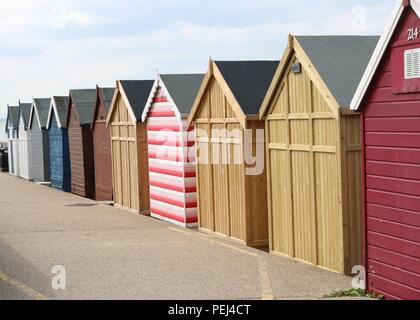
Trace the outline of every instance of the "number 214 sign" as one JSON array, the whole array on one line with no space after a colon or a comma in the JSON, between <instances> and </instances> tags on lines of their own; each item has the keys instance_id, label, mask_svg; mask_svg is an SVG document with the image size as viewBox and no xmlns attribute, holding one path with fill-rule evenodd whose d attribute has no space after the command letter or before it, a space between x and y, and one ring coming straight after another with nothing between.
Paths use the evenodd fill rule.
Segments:
<instances>
[{"instance_id":1,"label":"number 214 sign","mask_svg":"<svg viewBox=\"0 0 420 320\"><path fill-rule=\"evenodd\" d=\"M416 39L418 39L419 36L419 32L418 27L412 28L408 29L408 41Z\"/></svg>"}]
</instances>

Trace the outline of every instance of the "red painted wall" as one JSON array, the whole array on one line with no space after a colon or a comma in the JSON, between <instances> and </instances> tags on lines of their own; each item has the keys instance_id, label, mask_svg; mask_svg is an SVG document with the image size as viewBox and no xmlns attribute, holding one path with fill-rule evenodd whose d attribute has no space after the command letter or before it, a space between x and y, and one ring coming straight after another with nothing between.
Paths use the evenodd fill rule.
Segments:
<instances>
[{"instance_id":1,"label":"red painted wall","mask_svg":"<svg viewBox=\"0 0 420 320\"><path fill-rule=\"evenodd\" d=\"M407 7L367 93L361 109L363 114L365 203L365 226L366 262L368 270L368 287L375 292L385 295L387 299L420 299L420 93L414 83L420 83L420 79L408 81L404 79L404 65L401 54L403 50L420 47L420 38L408 41L408 29L418 27L420 32L420 20L411 8ZM395 92L409 92L396 94Z\"/></svg>"}]
</instances>

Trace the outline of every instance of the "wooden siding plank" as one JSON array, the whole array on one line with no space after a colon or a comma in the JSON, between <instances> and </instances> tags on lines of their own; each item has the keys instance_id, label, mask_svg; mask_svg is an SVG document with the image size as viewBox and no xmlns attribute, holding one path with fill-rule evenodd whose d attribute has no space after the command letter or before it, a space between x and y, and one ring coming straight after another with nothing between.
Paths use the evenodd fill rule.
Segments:
<instances>
[{"instance_id":1,"label":"wooden siding plank","mask_svg":"<svg viewBox=\"0 0 420 320\"><path fill-rule=\"evenodd\" d=\"M420 148L420 133L378 133L366 132L365 137L366 145L373 146L397 147L404 148Z\"/></svg>"},{"instance_id":2,"label":"wooden siding plank","mask_svg":"<svg viewBox=\"0 0 420 320\"><path fill-rule=\"evenodd\" d=\"M367 227L370 231L399 238L416 242L420 242L420 227L413 226L409 226L404 224L393 222L386 221L379 219L371 217L367 217Z\"/></svg>"},{"instance_id":3,"label":"wooden siding plank","mask_svg":"<svg viewBox=\"0 0 420 320\"><path fill-rule=\"evenodd\" d=\"M387 298L391 298L403 300L417 300L420 294L420 291L403 285L400 283L378 276L379 275L370 274L368 280L369 284L368 285L371 290L375 291L387 296Z\"/></svg>"},{"instance_id":4,"label":"wooden siding plank","mask_svg":"<svg viewBox=\"0 0 420 320\"><path fill-rule=\"evenodd\" d=\"M417 258L412 257L395 252L383 248L375 247L377 246L368 245L367 250L367 254L370 260L374 261L378 261L385 264L415 273L420 274L420 265Z\"/></svg>"},{"instance_id":5,"label":"wooden siding plank","mask_svg":"<svg viewBox=\"0 0 420 320\"><path fill-rule=\"evenodd\" d=\"M394 208L376 204L368 203L366 206L366 213L368 217L378 218L377 219L389 221L417 227L420 227L420 213L413 211L405 210L401 208Z\"/></svg>"},{"instance_id":6,"label":"wooden siding plank","mask_svg":"<svg viewBox=\"0 0 420 320\"><path fill-rule=\"evenodd\" d=\"M381 147L373 146L366 145L365 150L365 157L366 161L372 160L375 161L381 161L390 162L394 163L398 165L398 163L419 164L420 166L420 149L413 149L393 147L385 146Z\"/></svg>"}]
</instances>

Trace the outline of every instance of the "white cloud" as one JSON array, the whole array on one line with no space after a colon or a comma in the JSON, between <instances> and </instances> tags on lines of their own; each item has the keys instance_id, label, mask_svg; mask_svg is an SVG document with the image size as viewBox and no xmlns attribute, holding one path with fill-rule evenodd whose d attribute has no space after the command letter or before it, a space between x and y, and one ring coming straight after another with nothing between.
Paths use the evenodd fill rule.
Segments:
<instances>
[{"instance_id":1,"label":"white cloud","mask_svg":"<svg viewBox=\"0 0 420 320\"><path fill-rule=\"evenodd\" d=\"M79 12L73 12L69 11L64 5L57 5L52 8L50 15L48 20L50 25L53 29L66 29L68 25L88 26L96 23L100 20L98 16L93 15Z\"/></svg>"},{"instance_id":2,"label":"white cloud","mask_svg":"<svg viewBox=\"0 0 420 320\"><path fill-rule=\"evenodd\" d=\"M389 6L366 6L367 11L366 28L362 30L353 28L354 15L347 10L337 10L322 15L315 13L304 19L297 18L290 22L280 19L244 27L224 26L164 20L170 24L147 33L139 29L132 35L121 33L117 35L54 40L45 33L37 34L36 28L53 28L57 31L76 25L87 28L103 22L113 22L116 17L94 14L86 10L81 10L78 4L84 1L58 1L48 0L26 1L16 0L9 6L0 1L0 44L8 44L16 48L27 48L32 54L23 56L3 55L0 51L0 69L5 76L0 81L0 119L6 115L4 105L16 103L19 98L27 101L34 96L47 96L67 94L69 88L94 87L97 83L101 85L114 85L116 79L129 78L152 78L157 68L162 72L206 72L208 56L218 59L279 59L286 44L286 37L289 32L296 34L352 34L359 33L368 34L381 32L389 15ZM264 0L268 6L271 0Z\"/></svg>"},{"instance_id":3,"label":"white cloud","mask_svg":"<svg viewBox=\"0 0 420 320\"><path fill-rule=\"evenodd\" d=\"M46 28L59 29L63 29L70 25L78 27L90 26L99 23L113 21L112 17L104 17L79 7L87 1L75 0L71 1L67 0L15 0L13 1L0 1L0 36L12 38L15 35L35 33Z\"/></svg>"}]
</instances>

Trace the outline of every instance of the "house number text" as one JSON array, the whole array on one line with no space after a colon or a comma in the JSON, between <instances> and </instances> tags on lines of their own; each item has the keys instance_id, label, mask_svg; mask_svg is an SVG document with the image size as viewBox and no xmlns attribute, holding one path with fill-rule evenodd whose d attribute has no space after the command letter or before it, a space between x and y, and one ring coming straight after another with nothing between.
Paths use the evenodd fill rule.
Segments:
<instances>
[{"instance_id":1,"label":"house number text","mask_svg":"<svg viewBox=\"0 0 420 320\"><path fill-rule=\"evenodd\" d=\"M419 35L419 32L418 27L412 28L408 29L408 41L415 39L418 39Z\"/></svg>"}]
</instances>

